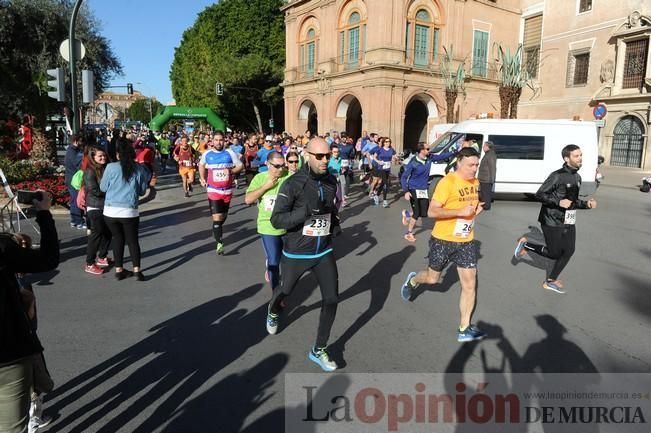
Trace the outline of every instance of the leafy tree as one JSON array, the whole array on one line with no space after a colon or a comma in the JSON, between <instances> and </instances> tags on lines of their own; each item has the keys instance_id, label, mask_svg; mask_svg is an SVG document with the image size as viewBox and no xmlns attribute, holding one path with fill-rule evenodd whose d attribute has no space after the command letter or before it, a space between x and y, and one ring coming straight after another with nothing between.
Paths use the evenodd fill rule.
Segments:
<instances>
[{"instance_id":1,"label":"leafy tree","mask_svg":"<svg viewBox=\"0 0 651 433\"><path fill-rule=\"evenodd\" d=\"M62 66L66 72L66 88L70 90L68 65L59 54L59 44L68 37L68 28L73 6L72 0L0 0L0 82L0 118L5 118L8 114L19 111L34 113L43 124L48 107L55 107L55 102L47 97L47 69ZM81 79L81 69L91 69L94 73L95 91L101 93L113 76L122 72L121 64L110 48L109 42L99 32L99 25L87 7L82 6L76 25L76 37L84 43L86 50L86 58L77 62L79 82Z\"/></svg>"},{"instance_id":2,"label":"leafy tree","mask_svg":"<svg viewBox=\"0 0 651 433\"><path fill-rule=\"evenodd\" d=\"M504 119L516 119L518 106L523 87L526 86L533 90L535 98L539 90L528 71L526 66L523 61L523 46L521 43L516 50L512 53L510 48L503 49L502 45L497 45L498 51L500 79L499 91L500 101L500 117Z\"/></svg>"},{"instance_id":3,"label":"leafy tree","mask_svg":"<svg viewBox=\"0 0 651 433\"><path fill-rule=\"evenodd\" d=\"M233 126L245 129L262 129L263 120L268 120L270 113L269 106L273 107L274 112L282 112L282 91L279 85L283 79L285 56L284 16L280 10L284 0L222 0L200 13L194 25L185 32L180 45L176 50L170 73L173 95L178 105L205 106L212 108ZM224 84L224 95L215 96L215 86L218 81ZM255 123L250 120L254 115L257 119Z\"/></svg>"},{"instance_id":4,"label":"leafy tree","mask_svg":"<svg viewBox=\"0 0 651 433\"><path fill-rule=\"evenodd\" d=\"M459 91L460 92L465 95L465 71L463 62L459 62L455 70L454 66L453 47L451 45L449 50L444 45L444 55L441 60L441 73L445 86L446 112L446 123L455 123L455 106Z\"/></svg>"},{"instance_id":5,"label":"leafy tree","mask_svg":"<svg viewBox=\"0 0 651 433\"><path fill-rule=\"evenodd\" d=\"M134 102L129 108L128 113L128 117L132 120L137 121L141 121L149 125L150 120L154 117L164 108L162 104L156 100L147 98L148 99L140 99Z\"/></svg>"}]
</instances>

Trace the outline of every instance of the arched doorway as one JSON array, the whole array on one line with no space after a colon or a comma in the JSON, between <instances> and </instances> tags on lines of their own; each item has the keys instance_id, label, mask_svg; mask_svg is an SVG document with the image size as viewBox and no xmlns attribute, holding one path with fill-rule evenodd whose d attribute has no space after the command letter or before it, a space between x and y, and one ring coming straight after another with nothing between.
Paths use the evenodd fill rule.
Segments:
<instances>
[{"instance_id":1,"label":"arched doorway","mask_svg":"<svg viewBox=\"0 0 651 433\"><path fill-rule=\"evenodd\" d=\"M641 121L637 117L631 116L625 116L619 120L614 129L611 157L611 165L636 168L641 168L644 138L644 127Z\"/></svg>"},{"instance_id":2,"label":"arched doorway","mask_svg":"<svg viewBox=\"0 0 651 433\"><path fill-rule=\"evenodd\" d=\"M416 99L409 103L405 112L404 129L404 139L403 150L415 151L419 142L425 142L427 138L427 123L428 113L426 105L420 99Z\"/></svg>"},{"instance_id":3,"label":"arched doorway","mask_svg":"<svg viewBox=\"0 0 651 433\"><path fill-rule=\"evenodd\" d=\"M353 139L354 143L361 136L362 130L362 108L358 99L351 95L346 95L340 102L337 109L336 117L345 118L345 126L346 134Z\"/></svg>"},{"instance_id":4,"label":"arched doorway","mask_svg":"<svg viewBox=\"0 0 651 433\"><path fill-rule=\"evenodd\" d=\"M309 100L305 100L301 105L299 112L299 120L305 121L304 126L304 130L308 130L311 135L318 135L318 115L316 107L314 103Z\"/></svg>"}]
</instances>

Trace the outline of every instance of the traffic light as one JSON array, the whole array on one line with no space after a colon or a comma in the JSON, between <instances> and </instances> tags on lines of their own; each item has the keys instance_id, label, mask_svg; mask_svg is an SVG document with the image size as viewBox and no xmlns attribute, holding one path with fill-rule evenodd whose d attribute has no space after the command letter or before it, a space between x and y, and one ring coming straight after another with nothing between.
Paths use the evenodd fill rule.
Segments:
<instances>
[{"instance_id":1,"label":"traffic light","mask_svg":"<svg viewBox=\"0 0 651 433\"><path fill-rule=\"evenodd\" d=\"M49 88L53 88L53 90L48 90L48 96L55 99L60 102L65 101L65 89L64 72L63 68L58 67L60 68L50 69L47 70L48 79L47 83Z\"/></svg>"},{"instance_id":2,"label":"traffic light","mask_svg":"<svg viewBox=\"0 0 651 433\"><path fill-rule=\"evenodd\" d=\"M223 93L224 87L222 83L217 83L216 86L216 94L219 96L223 95Z\"/></svg>"},{"instance_id":3,"label":"traffic light","mask_svg":"<svg viewBox=\"0 0 651 433\"><path fill-rule=\"evenodd\" d=\"M127 83L127 92L129 95L133 95L133 84L131 83Z\"/></svg>"}]
</instances>

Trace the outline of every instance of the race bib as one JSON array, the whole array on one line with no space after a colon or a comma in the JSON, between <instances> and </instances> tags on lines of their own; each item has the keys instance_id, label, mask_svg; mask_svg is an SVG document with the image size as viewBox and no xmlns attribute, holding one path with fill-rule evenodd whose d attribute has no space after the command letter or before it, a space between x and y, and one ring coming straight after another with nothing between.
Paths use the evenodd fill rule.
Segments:
<instances>
[{"instance_id":1,"label":"race bib","mask_svg":"<svg viewBox=\"0 0 651 433\"><path fill-rule=\"evenodd\" d=\"M419 199L428 199L428 190L416 190L416 198Z\"/></svg>"},{"instance_id":2,"label":"race bib","mask_svg":"<svg viewBox=\"0 0 651 433\"><path fill-rule=\"evenodd\" d=\"M350 167L350 160L348 159L342 159L341 163L341 167L343 168L347 168Z\"/></svg>"},{"instance_id":3,"label":"race bib","mask_svg":"<svg viewBox=\"0 0 651 433\"><path fill-rule=\"evenodd\" d=\"M472 233L474 225L474 220L458 219L457 218L454 230L454 236L464 238L466 238Z\"/></svg>"},{"instance_id":4,"label":"race bib","mask_svg":"<svg viewBox=\"0 0 651 433\"><path fill-rule=\"evenodd\" d=\"M182 160L182 165L186 167L188 167L192 166L192 161L190 160L184 160L183 162Z\"/></svg>"},{"instance_id":5,"label":"race bib","mask_svg":"<svg viewBox=\"0 0 651 433\"><path fill-rule=\"evenodd\" d=\"M219 169L221 170L214 169L216 170L212 170L212 179L214 183L227 181L229 178L230 174L228 169Z\"/></svg>"},{"instance_id":6,"label":"race bib","mask_svg":"<svg viewBox=\"0 0 651 433\"><path fill-rule=\"evenodd\" d=\"M382 163L382 168L383 170L387 170L391 168L391 162L389 161L385 162Z\"/></svg>"},{"instance_id":7,"label":"race bib","mask_svg":"<svg viewBox=\"0 0 651 433\"><path fill-rule=\"evenodd\" d=\"M277 195L272 195L268 196L263 197L263 207L266 212L272 212L277 198Z\"/></svg>"},{"instance_id":8,"label":"race bib","mask_svg":"<svg viewBox=\"0 0 651 433\"><path fill-rule=\"evenodd\" d=\"M331 214L325 214L321 215L314 215L309 218L305 223L302 232L304 236L310 236L314 237L319 236L326 236L330 234Z\"/></svg>"},{"instance_id":9,"label":"race bib","mask_svg":"<svg viewBox=\"0 0 651 433\"><path fill-rule=\"evenodd\" d=\"M564 224L573 225L575 225L576 221L576 210L565 210L565 215Z\"/></svg>"}]
</instances>

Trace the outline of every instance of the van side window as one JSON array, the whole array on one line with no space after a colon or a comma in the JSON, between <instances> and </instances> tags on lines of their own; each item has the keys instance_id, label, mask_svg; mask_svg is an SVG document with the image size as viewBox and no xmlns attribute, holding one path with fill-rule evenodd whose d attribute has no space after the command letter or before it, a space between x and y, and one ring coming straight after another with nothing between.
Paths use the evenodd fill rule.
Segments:
<instances>
[{"instance_id":1,"label":"van side window","mask_svg":"<svg viewBox=\"0 0 651 433\"><path fill-rule=\"evenodd\" d=\"M545 136L528 136L506 135L489 135L489 140L494 143L497 158L502 159L529 160L544 160L544 154Z\"/></svg>"}]
</instances>

